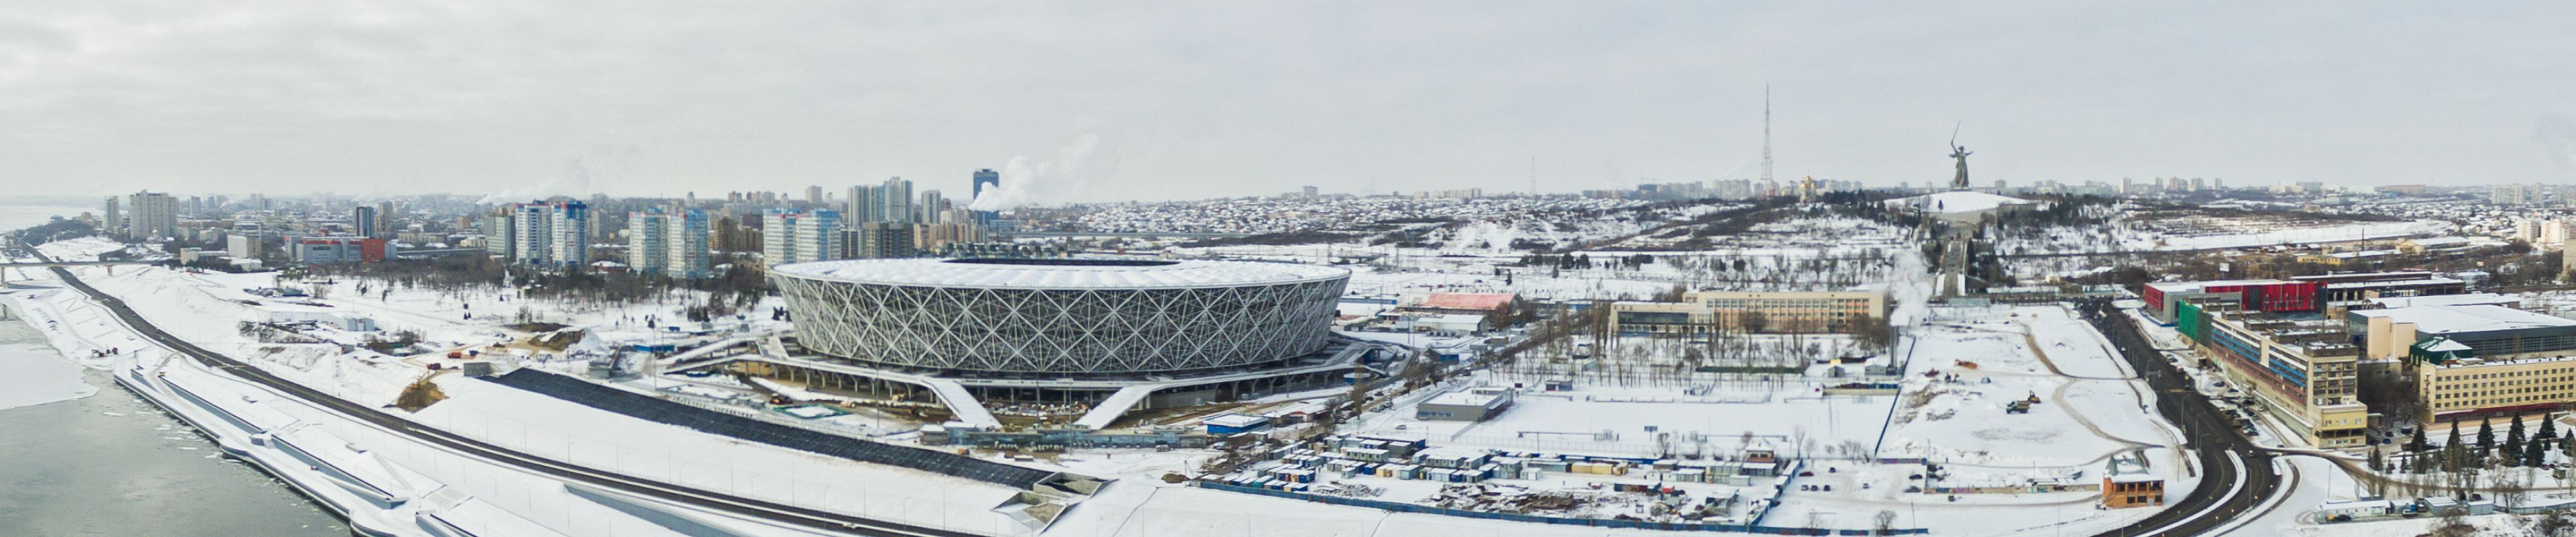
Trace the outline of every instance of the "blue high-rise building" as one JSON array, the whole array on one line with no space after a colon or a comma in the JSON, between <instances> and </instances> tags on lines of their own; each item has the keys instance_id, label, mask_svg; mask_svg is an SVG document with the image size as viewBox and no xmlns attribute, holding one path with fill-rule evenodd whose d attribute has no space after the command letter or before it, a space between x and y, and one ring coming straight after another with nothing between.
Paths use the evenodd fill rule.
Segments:
<instances>
[{"instance_id":1,"label":"blue high-rise building","mask_svg":"<svg viewBox=\"0 0 2576 537\"><path fill-rule=\"evenodd\" d=\"M972 200L979 200L985 191L999 188L1000 178L998 173L990 169L980 169L973 173L973 195L968 205L972 206ZM985 225L998 218L997 212L986 210L975 210L971 213L976 224Z\"/></svg>"}]
</instances>

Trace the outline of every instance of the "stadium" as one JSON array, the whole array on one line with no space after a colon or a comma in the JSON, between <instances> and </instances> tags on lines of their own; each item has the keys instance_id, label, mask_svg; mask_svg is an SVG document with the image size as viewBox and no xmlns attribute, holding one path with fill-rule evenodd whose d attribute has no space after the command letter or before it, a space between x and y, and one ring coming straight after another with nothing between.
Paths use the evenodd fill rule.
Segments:
<instances>
[{"instance_id":1,"label":"stadium","mask_svg":"<svg viewBox=\"0 0 2576 537\"><path fill-rule=\"evenodd\" d=\"M1350 273L1345 269L1284 263L1067 258L841 260L779 265L770 270L797 328L797 342L809 351L867 366L943 376L1048 378L1164 375L1247 370L1283 364L1325 349L1332 341L1329 325Z\"/></svg>"}]
</instances>

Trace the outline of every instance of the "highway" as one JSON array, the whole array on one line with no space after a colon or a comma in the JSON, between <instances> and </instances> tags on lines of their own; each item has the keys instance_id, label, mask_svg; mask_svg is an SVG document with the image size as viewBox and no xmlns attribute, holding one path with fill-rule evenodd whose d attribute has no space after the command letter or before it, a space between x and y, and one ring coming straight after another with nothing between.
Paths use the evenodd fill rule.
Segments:
<instances>
[{"instance_id":1,"label":"highway","mask_svg":"<svg viewBox=\"0 0 2576 537\"><path fill-rule=\"evenodd\" d=\"M2132 322L2107 300L2077 301L2077 310L2104 334L2157 393L2157 409L2162 416L2183 430L2186 446L2193 452L2202 471L2199 483L2185 498L2138 522L2098 534L2103 537L2199 536L2216 534L2233 522L2258 516L2258 506L2283 490L2283 476L2275 469L2273 452L2254 444L2240 428L2193 386L2191 378L2161 355Z\"/></svg>"},{"instance_id":2,"label":"highway","mask_svg":"<svg viewBox=\"0 0 2576 537\"><path fill-rule=\"evenodd\" d=\"M352 419L469 456L607 490L848 535L920 537L983 537L979 534L923 527L792 506L618 474L531 455L411 422L378 409L356 404L271 375L252 365L207 350L158 329L117 299L82 282L64 268L52 267L64 282L107 307L114 316L142 335L211 368L272 389Z\"/></svg>"}]
</instances>

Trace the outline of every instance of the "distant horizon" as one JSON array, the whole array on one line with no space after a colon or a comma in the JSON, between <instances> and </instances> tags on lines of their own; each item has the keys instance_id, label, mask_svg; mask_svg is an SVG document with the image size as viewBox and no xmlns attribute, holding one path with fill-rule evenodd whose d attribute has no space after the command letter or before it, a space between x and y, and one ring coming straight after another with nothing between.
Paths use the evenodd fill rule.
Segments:
<instances>
[{"instance_id":1,"label":"distant horizon","mask_svg":"<svg viewBox=\"0 0 2576 537\"><path fill-rule=\"evenodd\" d=\"M121 197L134 192L98 195L0 195L0 205L62 207L87 207L101 204L109 196ZM429 196L484 197L490 194L450 192L428 192L404 194L357 194L333 192L303 192L299 193L259 193L275 199L304 200L319 196L346 197L357 199L375 199ZM1093 204L1184 202L1260 197L1274 197L1287 192L1272 192L1263 194L1222 195L1192 198L1104 200L1029 205L1038 208ZM702 193L697 196L702 201L723 201L729 192L768 192L778 194L780 202L803 203L802 186L792 190L740 191L717 192L712 196ZM146 189L151 192L166 193L183 198L189 197L228 196L237 202L253 192L192 192ZM2548 183L2496 183L2459 185L2415 184L2440 189L2477 189L2504 186L2554 186ZM1368 193L1319 191L1319 195L1388 196L1403 196L1425 191L1436 192L1449 188ZM607 193L595 193L569 198L584 199L597 195L606 195L611 199L683 199L686 195L630 195ZM1483 197L1498 197L1525 195L1526 191L1497 191L1487 188ZM2258 189L2293 183L2239 185L2230 182L2228 189ZM1665 181L1614 188L1606 186L1589 190L1624 190L1647 184L1687 183L1692 181ZM1580 196L1584 191L1556 191L1540 193L1547 196ZM555 196L541 196L489 204L541 201ZM1897 185L1864 185L1866 189L1875 190L1903 188ZM2378 185L2345 185L2325 181L2326 186L2415 186L2406 184ZM2041 182L2015 183L2007 180L2007 189L2030 186ZM827 187L825 191L844 196L846 187ZM1970 190L1992 190L1992 182L1972 186ZM961 193L947 196L962 203L970 198ZM1910 188L1919 189L1947 186L1918 183ZM2060 184L2082 186L2082 181L2070 182L2060 180ZM2103 182L2114 187L2119 184L2117 180ZM834 197L829 203L839 203L844 198ZM916 187L916 192L933 189ZM2572 189L2576 184L2565 184Z\"/></svg>"},{"instance_id":2,"label":"distant horizon","mask_svg":"<svg viewBox=\"0 0 2576 537\"><path fill-rule=\"evenodd\" d=\"M1307 185L1342 193L1468 189L1559 192L1763 175L1766 152L1775 181L1811 177L1880 186L1947 181L1950 143L1967 147L1976 185L2197 175L2245 185L2321 181L2352 185L2576 182L2576 76L2533 61L2575 52L2576 3L2527 3L2501 9L2441 9L2398 4L2315 10L2216 2L2180 5L1727 3L1261 2L1191 5L1083 1L1037 5L972 3L648 4L608 12L560 6L164 5L109 1L29 4L0 12L1 106L0 159L16 192L94 197L151 189L410 195L434 190L515 197L542 192L659 195L864 184L897 175L963 199L973 169L997 169L1024 203L1190 200L1278 193Z\"/></svg>"}]
</instances>

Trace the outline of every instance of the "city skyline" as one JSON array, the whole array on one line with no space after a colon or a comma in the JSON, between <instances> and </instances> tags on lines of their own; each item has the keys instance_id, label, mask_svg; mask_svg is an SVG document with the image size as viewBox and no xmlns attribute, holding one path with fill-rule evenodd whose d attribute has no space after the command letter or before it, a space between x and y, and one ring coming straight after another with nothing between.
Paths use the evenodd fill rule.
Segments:
<instances>
[{"instance_id":1,"label":"city skyline","mask_svg":"<svg viewBox=\"0 0 2576 537\"><path fill-rule=\"evenodd\" d=\"M0 57L17 58L0 85L20 98L0 118L28 128L0 136L0 154L28 195L104 195L187 184L190 191L533 194L542 189L621 196L842 187L898 176L966 193L972 170L994 168L1041 180L1029 203L1183 199L1266 194L1311 184L1330 192L1479 188L1498 193L1527 190L1535 156L1538 188L1555 193L1638 183L1750 178L1759 172L1764 84L1772 85L1777 177L1855 180L1874 186L1947 179L1942 127L1965 121L1960 143L1978 151L1978 178L2017 181L2219 176L2241 185L2318 181L2354 184L2564 182L2576 177L2565 157L2576 128L2556 90L2566 80L2525 62L2569 48L2550 33L2569 19L2566 7L2534 3L2513 13L2374 8L2319 13L2230 6L2081 8L2040 4L2005 8L1530 4L1460 15L1461 5L1260 4L1186 8L1121 4L1034 7L877 5L755 10L668 8L601 14L529 6L506 9L389 7L144 9L86 3L30 6L0 16ZM517 48L551 50L541 57L487 53Z\"/></svg>"}]
</instances>

